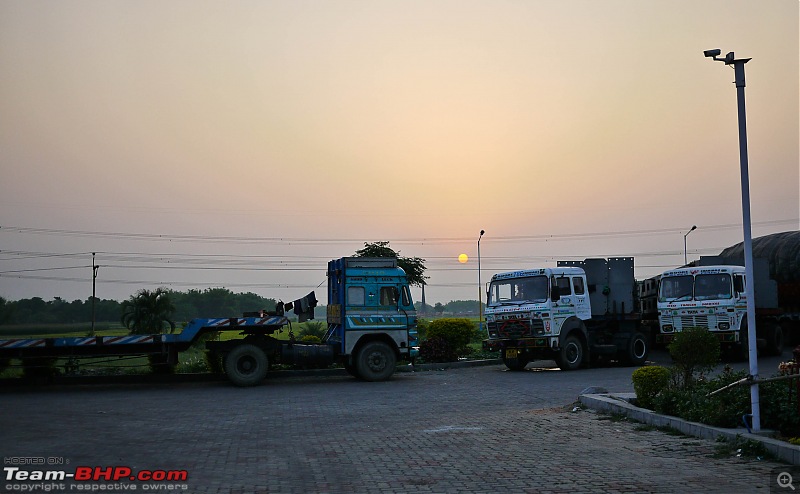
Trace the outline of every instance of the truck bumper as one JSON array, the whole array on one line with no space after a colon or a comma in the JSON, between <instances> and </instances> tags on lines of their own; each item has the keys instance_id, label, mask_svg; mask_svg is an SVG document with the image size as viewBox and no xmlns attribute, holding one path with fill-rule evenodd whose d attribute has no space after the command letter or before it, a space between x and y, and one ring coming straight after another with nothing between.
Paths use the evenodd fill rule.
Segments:
<instances>
[{"instance_id":1,"label":"truck bumper","mask_svg":"<svg viewBox=\"0 0 800 494\"><path fill-rule=\"evenodd\" d=\"M558 351L558 341L556 337L554 343L549 336L540 338L533 338L506 340L483 340L482 345L485 351L496 351L500 352L502 358L518 358L523 358L529 361L536 359L551 358L554 351Z\"/></svg>"}]
</instances>

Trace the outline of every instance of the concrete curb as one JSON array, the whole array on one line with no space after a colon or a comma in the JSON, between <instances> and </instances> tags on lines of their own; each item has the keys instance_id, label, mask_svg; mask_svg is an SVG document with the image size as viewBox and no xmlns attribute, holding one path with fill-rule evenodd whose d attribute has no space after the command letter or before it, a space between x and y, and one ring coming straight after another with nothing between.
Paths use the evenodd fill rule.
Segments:
<instances>
[{"instance_id":1,"label":"concrete curb","mask_svg":"<svg viewBox=\"0 0 800 494\"><path fill-rule=\"evenodd\" d=\"M608 394L585 394L578 397L581 403L591 409L609 413L622 414L635 421L658 427L669 427L687 435L714 440L721 438L732 441L738 438L761 442L767 451L783 461L795 465L800 465L800 447L766 436L750 433L745 429L725 429L688 421L675 417L658 414L650 410L638 407L628 401L636 397L634 393L610 393Z\"/></svg>"}]
</instances>

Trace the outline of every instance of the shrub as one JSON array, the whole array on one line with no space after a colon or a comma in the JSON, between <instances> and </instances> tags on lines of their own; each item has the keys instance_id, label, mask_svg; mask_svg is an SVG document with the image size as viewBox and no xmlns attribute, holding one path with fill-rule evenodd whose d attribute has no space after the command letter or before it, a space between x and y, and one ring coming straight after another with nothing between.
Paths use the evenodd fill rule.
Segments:
<instances>
[{"instance_id":1,"label":"shrub","mask_svg":"<svg viewBox=\"0 0 800 494\"><path fill-rule=\"evenodd\" d=\"M741 419L743 415L749 413L750 408L749 399L749 389L745 386L737 386L709 397L708 394L743 378L748 374L744 371L734 372L727 366L718 376L710 380L699 379L692 381L691 386L681 386L673 383L653 398L654 410L660 413L676 416L689 420L719 427L734 428L741 425Z\"/></svg>"},{"instance_id":2,"label":"shrub","mask_svg":"<svg viewBox=\"0 0 800 494\"><path fill-rule=\"evenodd\" d=\"M327 325L321 321L306 321L308 322L301 323L299 333L300 337L300 341L310 341L303 338L310 336L315 337L317 342L321 342L327 331Z\"/></svg>"},{"instance_id":3,"label":"shrub","mask_svg":"<svg viewBox=\"0 0 800 494\"><path fill-rule=\"evenodd\" d=\"M302 336L299 340L300 342L305 343L321 343L321 338L315 335L309 334L307 334Z\"/></svg>"},{"instance_id":4,"label":"shrub","mask_svg":"<svg viewBox=\"0 0 800 494\"><path fill-rule=\"evenodd\" d=\"M417 325L418 337L421 342L427 338L427 330L431 322L422 318L417 318Z\"/></svg>"},{"instance_id":5,"label":"shrub","mask_svg":"<svg viewBox=\"0 0 800 494\"><path fill-rule=\"evenodd\" d=\"M679 386L690 387L695 378L696 373L703 374L713 369L720 361L720 344L718 338L704 328L692 327L677 333L668 347L670 354L673 358L679 381Z\"/></svg>"},{"instance_id":6,"label":"shrub","mask_svg":"<svg viewBox=\"0 0 800 494\"><path fill-rule=\"evenodd\" d=\"M457 355L463 355L470 352L468 346L472 340L475 332L475 326L469 319L457 318L443 318L432 321L428 326L426 333L426 339L437 337L443 338Z\"/></svg>"},{"instance_id":7,"label":"shrub","mask_svg":"<svg viewBox=\"0 0 800 494\"><path fill-rule=\"evenodd\" d=\"M786 437L800 436L800 414L798 414L798 397L796 391L796 381L790 380L788 381L774 381L760 384L759 387L761 420L763 425L768 428L778 430ZM749 389L746 385L741 387Z\"/></svg>"},{"instance_id":8,"label":"shrub","mask_svg":"<svg viewBox=\"0 0 800 494\"><path fill-rule=\"evenodd\" d=\"M646 408L653 408L653 399L663 390L667 388L670 382L670 371L668 368L659 366L645 366L635 370L632 375L632 380L637 399L637 405Z\"/></svg>"}]
</instances>

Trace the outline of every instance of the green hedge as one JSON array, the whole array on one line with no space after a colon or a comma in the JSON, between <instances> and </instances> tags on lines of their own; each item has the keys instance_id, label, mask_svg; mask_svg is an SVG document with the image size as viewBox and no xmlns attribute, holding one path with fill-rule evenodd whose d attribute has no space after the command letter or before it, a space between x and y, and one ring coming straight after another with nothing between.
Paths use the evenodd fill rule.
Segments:
<instances>
[{"instance_id":1,"label":"green hedge","mask_svg":"<svg viewBox=\"0 0 800 494\"><path fill-rule=\"evenodd\" d=\"M470 319L456 318L443 318L424 323L425 337L420 346L420 352L423 359L429 362L448 362L457 360L459 356L467 355L472 351L469 345L474 338L476 330L474 323Z\"/></svg>"}]
</instances>

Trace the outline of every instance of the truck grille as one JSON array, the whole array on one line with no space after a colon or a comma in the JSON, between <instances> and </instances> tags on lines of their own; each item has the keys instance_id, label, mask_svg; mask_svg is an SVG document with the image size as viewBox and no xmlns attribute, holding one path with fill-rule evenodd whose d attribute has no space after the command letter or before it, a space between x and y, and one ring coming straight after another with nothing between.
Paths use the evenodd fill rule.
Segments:
<instances>
[{"instance_id":1,"label":"truck grille","mask_svg":"<svg viewBox=\"0 0 800 494\"><path fill-rule=\"evenodd\" d=\"M731 325L731 317L724 315L715 316L701 315L696 315L694 316L680 316L680 328L685 329L691 327L700 327L714 330L718 329L720 324L726 324Z\"/></svg>"},{"instance_id":2,"label":"truck grille","mask_svg":"<svg viewBox=\"0 0 800 494\"><path fill-rule=\"evenodd\" d=\"M515 339L544 335L544 328L542 320L535 320L510 318L489 323L487 324L490 336L491 337L502 339Z\"/></svg>"},{"instance_id":3,"label":"truck grille","mask_svg":"<svg viewBox=\"0 0 800 494\"><path fill-rule=\"evenodd\" d=\"M681 327L684 329L691 327L701 327L707 329L709 328L708 321L708 316L704 315L699 315L697 316L681 316L680 319L681 323Z\"/></svg>"}]
</instances>

